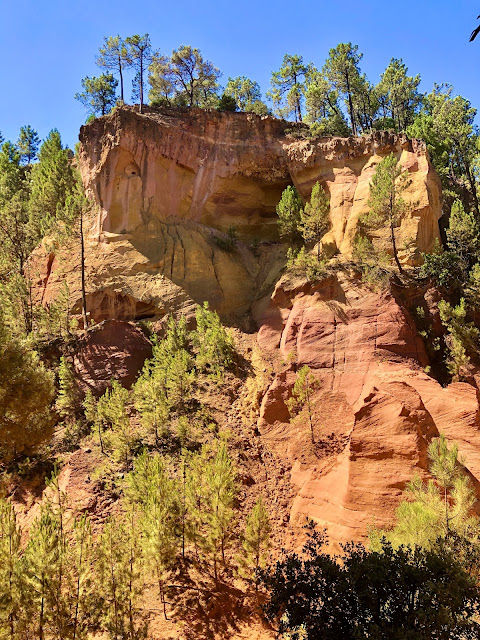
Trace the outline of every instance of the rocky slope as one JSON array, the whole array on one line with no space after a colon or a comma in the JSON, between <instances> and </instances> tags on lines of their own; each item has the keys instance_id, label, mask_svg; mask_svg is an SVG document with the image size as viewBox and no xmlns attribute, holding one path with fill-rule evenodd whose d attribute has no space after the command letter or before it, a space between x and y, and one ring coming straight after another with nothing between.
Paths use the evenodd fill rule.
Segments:
<instances>
[{"instance_id":1,"label":"rocky slope","mask_svg":"<svg viewBox=\"0 0 480 640\"><path fill-rule=\"evenodd\" d=\"M464 383L456 383L444 388L423 370L430 362L411 315L393 293L376 294L366 289L347 273L339 272L316 285L284 279L278 283L258 336L258 342L266 353L279 354L285 364L263 397L259 421L260 434L279 455L289 460L296 493L291 509L290 524L296 532L307 516L326 527L335 542L364 538L370 525L389 527L406 484L416 473L425 478L428 469L427 448L430 439L444 433L449 440L457 442L465 461L465 467L478 488L480 477L479 393L477 387ZM321 384L315 398L315 445L311 445L308 425L303 421L290 423L286 402L294 382L296 369L306 364L310 367Z\"/></svg>"},{"instance_id":2,"label":"rocky slope","mask_svg":"<svg viewBox=\"0 0 480 640\"><path fill-rule=\"evenodd\" d=\"M192 315L195 305L207 299L226 321L259 333L256 339L264 359L273 373L260 391L258 425L252 420L250 437L287 477L289 501L283 500L293 544L298 544L301 524L308 515L327 527L335 542L364 537L369 525L388 526L406 483L416 473L427 474L426 448L430 439L441 432L458 442L476 486L480 480L480 450L478 389L462 382L444 388L425 371L430 362L405 298L399 288L376 294L362 285L347 263L361 214L366 210L371 176L382 157L393 152L409 174L409 185L404 197L409 206L398 233L401 260L406 264L418 264L421 252L430 250L438 236L441 201L440 185L423 143L383 131L363 138L298 139L289 132L293 125L269 117L198 110L137 113L128 107L81 128L79 163L85 185L97 206L87 245L87 305L94 321L159 319L174 311ZM322 243L331 256L336 254L329 277L315 284L282 275L284 249L278 244L275 207L286 184L294 184L305 200L318 179L331 196L331 230ZM118 374L129 384L140 367L146 346L132 326L121 322L103 325L87 337L75 359L76 371L88 387L103 387L111 375ZM58 251L38 250L30 268L36 277L36 299L47 305L57 298L61 283L68 282L74 312L80 310L78 242ZM315 444L311 444L309 430L302 419L290 422L286 405L298 368L308 363L321 383L316 396ZM432 291L415 292L430 321L435 323ZM234 224L240 237L235 247L226 247L225 231ZM108 370L102 371L102 361L108 361ZM281 499L271 495L272 506Z\"/></svg>"}]
</instances>

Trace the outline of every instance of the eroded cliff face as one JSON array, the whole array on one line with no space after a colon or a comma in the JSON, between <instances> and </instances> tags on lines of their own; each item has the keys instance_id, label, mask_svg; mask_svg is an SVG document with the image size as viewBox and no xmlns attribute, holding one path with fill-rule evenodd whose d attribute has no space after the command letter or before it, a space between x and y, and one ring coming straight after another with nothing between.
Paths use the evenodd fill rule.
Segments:
<instances>
[{"instance_id":1,"label":"eroded cliff face","mask_svg":"<svg viewBox=\"0 0 480 640\"><path fill-rule=\"evenodd\" d=\"M452 442L457 442L466 468L478 492L480 485L479 391L476 385L455 382L444 388L425 371L428 357L412 317L404 305L390 292L374 293L345 271L338 271L317 284L285 277L278 283L258 334L258 343L265 353L281 359L284 364L263 397L258 427L262 437L277 454L290 463L292 480L296 494L291 507L290 525L296 539L307 516L328 530L331 540L337 543L364 539L370 526L389 528L395 520L395 512L407 483L417 474L428 478L427 448L431 439L442 433ZM314 399L315 445L311 443L309 427L305 417L291 423L287 404L299 367L309 365L320 385ZM423 298L429 301L433 297L426 291Z\"/></svg>"},{"instance_id":2,"label":"eroded cliff face","mask_svg":"<svg viewBox=\"0 0 480 640\"><path fill-rule=\"evenodd\" d=\"M393 152L409 175L409 185L404 197L408 208L399 233L399 245L411 244L402 257L406 262L414 251L429 251L438 235L438 219L441 214L441 196L439 180L432 168L424 144L401 135L380 132L360 138L322 138L314 140L295 140L288 132L293 125L268 116L262 117L251 114L208 111L197 109L157 112L150 110L141 116L132 109L120 109L110 116L100 118L81 128L80 166L85 185L98 204L99 210L94 232L99 239L106 233L132 233L153 220L190 220L225 231L234 224L242 238L265 240L277 238L276 207L284 188L289 184L295 185L304 199L308 200L314 183L319 180L330 196L332 229L325 241L333 251L350 254L360 215L366 211L371 178L381 158Z\"/></svg>"},{"instance_id":3,"label":"eroded cliff face","mask_svg":"<svg viewBox=\"0 0 480 640\"><path fill-rule=\"evenodd\" d=\"M265 244L278 238L276 206L286 185L294 184L306 201L315 182L319 180L331 198L331 229L322 241L328 256L339 253L349 257L361 214L367 210L370 180L380 159L393 152L409 175L409 186L403 197L409 206L396 236L402 262L416 265L421 260L420 251L430 251L438 234L438 219L441 213L441 189L423 143L381 131L362 138L323 138L315 140L296 140L289 132L293 125L273 118L241 113L225 113L195 109L158 112L149 110L142 116L132 108L122 108L81 128L79 165L86 188L98 206L87 241L87 301L91 316L96 322L107 319L134 320L159 317L173 311L191 311L195 303L209 302L226 320L252 313L258 315L259 300L273 288L284 264L284 252L277 246ZM56 253L37 251L33 272L37 300L48 305L58 294L59 288L65 280L69 287L73 309L80 311L79 250L74 247ZM225 250L225 232L234 225L240 238L236 248Z\"/></svg>"}]
</instances>

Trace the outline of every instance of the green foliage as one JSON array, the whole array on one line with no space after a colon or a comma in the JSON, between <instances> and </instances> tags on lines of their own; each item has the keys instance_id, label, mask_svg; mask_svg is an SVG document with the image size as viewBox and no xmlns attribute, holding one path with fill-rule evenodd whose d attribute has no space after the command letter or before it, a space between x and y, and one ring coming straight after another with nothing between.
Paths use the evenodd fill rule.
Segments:
<instances>
[{"instance_id":1,"label":"green foliage","mask_svg":"<svg viewBox=\"0 0 480 640\"><path fill-rule=\"evenodd\" d=\"M278 217L278 221L280 237L293 244L299 243L302 237L300 231L303 209L303 201L294 186L287 186L283 193L280 201L276 209Z\"/></svg>"},{"instance_id":2,"label":"green foliage","mask_svg":"<svg viewBox=\"0 0 480 640\"><path fill-rule=\"evenodd\" d=\"M149 95L150 101L162 99L169 105L208 107L216 106L218 99L217 95L219 87L218 82L221 72L209 61L204 59L199 49L184 45L173 51L171 57L157 55L153 60L149 68L149 80L151 87Z\"/></svg>"},{"instance_id":3,"label":"green foliage","mask_svg":"<svg viewBox=\"0 0 480 640\"><path fill-rule=\"evenodd\" d=\"M287 401L287 406L291 416L294 417L301 411L306 409L308 417L312 444L315 443L314 423L316 420L315 410L313 400L313 396L320 386L320 382L315 376L308 365L304 365L297 373L291 397Z\"/></svg>"},{"instance_id":4,"label":"green foliage","mask_svg":"<svg viewBox=\"0 0 480 640\"><path fill-rule=\"evenodd\" d=\"M312 190L310 201L305 204L305 208L300 213L301 220L300 225L301 232L305 243L312 243L317 246L317 259L320 261L321 248L320 241L327 231L330 225L330 202L328 196L318 181L316 182Z\"/></svg>"},{"instance_id":5,"label":"green foliage","mask_svg":"<svg viewBox=\"0 0 480 640\"><path fill-rule=\"evenodd\" d=\"M169 432L169 422L171 414L175 411L181 412L185 407L195 375L192 366L192 358L188 351L188 335L184 316L177 322L171 316L168 321L165 339L153 346L153 358L145 363L143 371L134 388L134 396L135 406L141 417L142 425L146 430L154 433L157 446L160 438L165 438Z\"/></svg>"},{"instance_id":6,"label":"green foliage","mask_svg":"<svg viewBox=\"0 0 480 640\"><path fill-rule=\"evenodd\" d=\"M181 509L179 488L175 480L170 478L160 455L149 456L145 451L135 460L134 469L127 479L127 495L132 507L140 508L140 526L143 534L142 541L144 555L150 567L150 572L154 577L158 587L161 601L165 605L164 584L165 572L174 566L179 548L179 540L177 532L181 526Z\"/></svg>"},{"instance_id":7,"label":"green foliage","mask_svg":"<svg viewBox=\"0 0 480 640\"><path fill-rule=\"evenodd\" d=\"M305 76L309 73L310 66L304 64L302 56L296 55L291 55L285 54L282 66L279 71L273 72L271 78L271 88L267 95L272 101L274 105L276 114L282 117L287 117L293 114L296 122L302 121L302 108L303 96L305 89Z\"/></svg>"},{"instance_id":8,"label":"green foliage","mask_svg":"<svg viewBox=\"0 0 480 640\"><path fill-rule=\"evenodd\" d=\"M238 241L236 227L233 225L228 228L226 235L214 235L214 241L217 246L223 250L230 253L235 249Z\"/></svg>"},{"instance_id":9,"label":"green foliage","mask_svg":"<svg viewBox=\"0 0 480 640\"><path fill-rule=\"evenodd\" d=\"M52 130L43 143L40 149L39 162L33 166L31 174L31 194L29 202L29 208L30 224L36 239L40 238L56 224L63 223L69 219L66 205L68 197L74 193L78 187L78 181L76 173L69 159L69 149L63 148L60 135L57 130Z\"/></svg>"},{"instance_id":10,"label":"green foliage","mask_svg":"<svg viewBox=\"0 0 480 640\"><path fill-rule=\"evenodd\" d=\"M225 93L223 93L218 102L217 110L222 111L226 111L233 112L237 111L237 104L235 98Z\"/></svg>"},{"instance_id":11,"label":"green foliage","mask_svg":"<svg viewBox=\"0 0 480 640\"><path fill-rule=\"evenodd\" d=\"M97 559L96 563L98 579L98 595L102 603L100 610L102 627L107 629L113 638L127 638L131 640L136 639L138 610L137 605L143 590L143 583L141 579L141 568L143 560L139 532L131 518L127 518L127 523L110 519L105 526L97 550Z\"/></svg>"},{"instance_id":12,"label":"green foliage","mask_svg":"<svg viewBox=\"0 0 480 640\"><path fill-rule=\"evenodd\" d=\"M405 489L406 500L401 502L396 512L397 524L390 532L381 532L377 537L384 535L395 545L419 545L428 549L433 549L439 539L444 539L455 534L462 539L476 539L477 518L472 515L472 508L475 501L475 494L469 478L462 469L462 461L459 457L458 446L454 443L450 448L444 435L432 440L428 447L429 467L433 480L424 483L419 476L415 476Z\"/></svg>"},{"instance_id":13,"label":"green foliage","mask_svg":"<svg viewBox=\"0 0 480 640\"><path fill-rule=\"evenodd\" d=\"M29 165L36 159L38 150L40 143L40 139L37 132L29 125L21 127L19 136L16 145L21 161L26 164Z\"/></svg>"},{"instance_id":14,"label":"green foliage","mask_svg":"<svg viewBox=\"0 0 480 640\"><path fill-rule=\"evenodd\" d=\"M327 261L318 258L317 256L307 252L304 246L299 250L289 248L287 252L287 262L286 267L288 271L295 274L297 273L305 277L310 281L317 281L325 278L328 272L327 269Z\"/></svg>"},{"instance_id":15,"label":"green foliage","mask_svg":"<svg viewBox=\"0 0 480 640\"><path fill-rule=\"evenodd\" d=\"M108 451L112 453L116 461L124 463L125 468L129 468L132 455L139 442L139 436L129 418L128 406L129 402L129 392L117 381L113 379L111 387L105 391L96 404L94 421L97 431L102 452ZM88 411L92 411L94 405L89 397Z\"/></svg>"},{"instance_id":16,"label":"green foliage","mask_svg":"<svg viewBox=\"0 0 480 640\"><path fill-rule=\"evenodd\" d=\"M480 230L478 222L473 214L465 211L461 202L457 199L452 206L449 223L449 227L446 233L448 249L459 257L465 274L476 261L479 256L480 244Z\"/></svg>"},{"instance_id":17,"label":"green foliage","mask_svg":"<svg viewBox=\"0 0 480 640\"><path fill-rule=\"evenodd\" d=\"M140 105L140 114L143 110L144 98L144 78L148 68L154 59L155 53L152 48L149 33L142 36L136 34L125 39L125 46L127 50L126 57L129 66L134 70L135 74L133 82L133 97L139 99Z\"/></svg>"},{"instance_id":18,"label":"green foliage","mask_svg":"<svg viewBox=\"0 0 480 640\"><path fill-rule=\"evenodd\" d=\"M406 205L401 196L402 192L407 188L407 173L403 172L394 155L391 154L381 160L376 169L371 183L368 204L370 211L362 217L362 222L369 228L379 228L387 224L389 228L394 258L400 272L403 271L398 256L394 228L398 226L406 210Z\"/></svg>"},{"instance_id":19,"label":"green foliage","mask_svg":"<svg viewBox=\"0 0 480 640\"><path fill-rule=\"evenodd\" d=\"M98 115L103 116L109 113L115 105L117 99L116 94L117 81L112 74L102 74L98 77L89 78L88 76L82 79L81 83L83 88L83 93L75 93L75 99L79 100L88 112L92 115L96 116Z\"/></svg>"},{"instance_id":20,"label":"green foliage","mask_svg":"<svg viewBox=\"0 0 480 640\"><path fill-rule=\"evenodd\" d=\"M313 531L301 554L288 553L274 565L260 572L261 579L268 592L265 608L267 618L275 623L281 633L290 633L292 638L308 637L329 640L346 639L388 638L394 640L421 640L425 638L474 638L480 629L476 618L480 602L478 587L449 550L438 553L420 548L400 547L396 550L385 540L377 551L368 551L361 545L346 545L340 558L332 556L324 551L325 537Z\"/></svg>"},{"instance_id":21,"label":"green foliage","mask_svg":"<svg viewBox=\"0 0 480 640\"><path fill-rule=\"evenodd\" d=\"M73 418L79 405L79 396L77 387L72 369L65 357L63 355L60 359L60 363L58 373L58 392L56 402L56 408L62 417L67 418Z\"/></svg>"},{"instance_id":22,"label":"green foliage","mask_svg":"<svg viewBox=\"0 0 480 640\"><path fill-rule=\"evenodd\" d=\"M24 637L26 622L23 610L26 585L24 567L22 563L21 530L17 522L15 511L11 503L0 499L0 637L12 640L19 640Z\"/></svg>"},{"instance_id":23,"label":"green foliage","mask_svg":"<svg viewBox=\"0 0 480 640\"><path fill-rule=\"evenodd\" d=\"M235 351L233 338L229 332L223 326L217 313L209 310L208 301L202 306L197 307L196 316L197 329L192 336L193 342L197 350L195 362L198 369L206 372L220 379L225 371L231 368L234 362Z\"/></svg>"},{"instance_id":24,"label":"green foliage","mask_svg":"<svg viewBox=\"0 0 480 640\"><path fill-rule=\"evenodd\" d=\"M229 77L225 90L225 94L231 96L234 100L239 111L249 112L254 111L254 104L261 102L261 93L259 84L244 76L238 76L240 77L233 78Z\"/></svg>"},{"instance_id":25,"label":"green foliage","mask_svg":"<svg viewBox=\"0 0 480 640\"><path fill-rule=\"evenodd\" d=\"M52 432L53 420L50 408L54 395L53 376L41 363L36 352L32 350L26 342L11 335L6 328L1 311L0 312L0 446L4 459L11 459L22 453L33 451L48 439Z\"/></svg>"},{"instance_id":26,"label":"green foliage","mask_svg":"<svg viewBox=\"0 0 480 640\"><path fill-rule=\"evenodd\" d=\"M353 260L358 266L361 272L363 282L368 286L374 289L384 288L388 283L390 275L388 267L390 262L389 256L385 253L375 248L373 244L367 236L357 235L354 241L354 245L352 255Z\"/></svg>"},{"instance_id":27,"label":"green foliage","mask_svg":"<svg viewBox=\"0 0 480 640\"><path fill-rule=\"evenodd\" d=\"M244 561L247 567L251 568L251 570L255 571L264 566L266 559L266 555L269 548L271 527L268 514L261 496L259 496L252 510L247 519L242 544L244 552Z\"/></svg>"},{"instance_id":28,"label":"green foliage","mask_svg":"<svg viewBox=\"0 0 480 640\"><path fill-rule=\"evenodd\" d=\"M447 360L447 367L454 381L462 380L468 377L470 372L470 358L467 352L474 353L477 351L480 332L473 323L467 323L466 320L467 311L464 297L457 306L453 307L444 300L440 300L438 306L441 320L448 332L445 340L449 354Z\"/></svg>"},{"instance_id":29,"label":"green foliage","mask_svg":"<svg viewBox=\"0 0 480 640\"><path fill-rule=\"evenodd\" d=\"M190 458L186 473L186 499L188 518L187 526L189 539L195 544L195 549L200 549L212 560L215 580L219 577L219 563L220 557L226 565L226 552L229 545L235 537L234 503L237 491L236 480L236 471L224 442L213 449L204 445L200 453Z\"/></svg>"},{"instance_id":30,"label":"green foliage","mask_svg":"<svg viewBox=\"0 0 480 640\"><path fill-rule=\"evenodd\" d=\"M358 53L358 46L350 43L341 43L337 47L330 49L329 56L324 65L323 73L338 96L344 99L350 121L350 128L355 136L359 131L359 124L355 113L354 104L354 87L360 83L360 78L359 63L364 54Z\"/></svg>"},{"instance_id":31,"label":"green foliage","mask_svg":"<svg viewBox=\"0 0 480 640\"><path fill-rule=\"evenodd\" d=\"M418 271L421 278L434 278L438 284L448 289L456 287L463 280L463 269L458 255L452 251L444 250L436 240L433 252L429 254L423 254L424 262Z\"/></svg>"},{"instance_id":32,"label":"green foliage","mask_svg":"<svg viewBox=\"0 0 480 640\"><path fill-rule=\"evenodd\" d=\"M388 66L382 75L376 90L379 97L380 107L384 119L390 118L394 126L397 131L405 131L409 125L413 123L417 111L422 102L422 96L418 90L421 79L419 74L414 77L407 75L408 69L402 59L392 58Z\"/></svg>"},{"instance_id":33,"label":"green foliage","mask_svg":"<svg viewBox=\"0 0 480 640\"><path fill-rule=\"evenodd\" d=\"M306 120L310 125L312 135L337 135L348 136L350 131L340 107L338 103L338 93L332 87L330 83L322 74L317 71L312 69L308 77L307 87L305 95L307 114Z\"/></svg>"},{"instance_id":34,"label":"green foliage","mask_svg":"<svg viewBox=\"0 0 480 640\"><path fill-rule=\"evenodd\" d=\"M480 264L476 263L472 268L469 274L469 278L464 291L465 293L465 297L470 308L475 309L480 307Z\"/></svg>"},{"instance_id":35,"label":"green foliage","mask_svg":"<svg viewBox=\"0 0 480 640\"><path fill-rule=\"evenodd\" d=\"M120 36L119 35L111 37L104 37L104 42L103 46L99 48L99 54L96 60L96 65L114 74L118 74L120 82L120 100L124 103L124 93L123 72L129 67L131 63L128 56L128 52L126 44Z\"/></svg>"}]
</instances>

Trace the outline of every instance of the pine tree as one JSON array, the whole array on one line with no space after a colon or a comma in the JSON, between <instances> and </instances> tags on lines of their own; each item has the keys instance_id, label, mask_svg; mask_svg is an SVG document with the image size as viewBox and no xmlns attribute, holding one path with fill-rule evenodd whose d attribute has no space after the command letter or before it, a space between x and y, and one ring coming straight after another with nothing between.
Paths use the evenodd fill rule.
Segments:
<instances>
[{"instance_id":1,"label":"pine tree","mask_svg":"<svg viewBox=\"0 0 480 640\"><path fill-rule=\"evenodd\" d=\"M24 280L24 268L29 255L34 246L35 242L29 222L30 176L28 170L21 166L21 155L12 143L5 142L0 149L0 273L5 280L13 269ZM31 331L31 322L27 329Z\"/></svg>"},{"instance_id":2,"label":"pine tree","mask_svg":"<svg viewBox=\"0 0 480 640\"><path fill-rule=\"evenodd\" d=\"M136 640L135 617L136 604L143 588L143 584L140 579L141 571L141 554L140 550L141 540L133 518L130 514L124 522L111 519L106 523L97 548L96 577L99 595L102 601L102 605L100 609L102 626L116 639L125 638Z\"/></svg>"},{"instance_id":3,"label":"pine tree","mask_svg":"<svg viewBox=\"0 0 480 640\"><path fill-rule=\"evenodd\" d=\"M254 104L261 100L261 93L259 84L244 76L240 76L235 78L229 78L225 90L225 94L234 98L237 106L240 111L248 112L253 110Z\"/></svg>"},{"instance_id":4,"label":"pine tree","mask_svg":"<svg viewBox=\"0 0 480 640\"><path fill-rule=\"evenodd\" d=\"M197 553L199 548L212 558L215 581L219 579L218 564L220 559L226 564L226 549L236 534L233 529L234 519L234 512L233 507L237 491L236 480L236 472L225 443L221 443L213 452L204 445L200 454L190 458L187 474L187 507L189 536L194 543Z\"/></svg>"},{"instance_id":5,"label":"pine tree","mask_svg":"<svg viewBox=\"0 0 480 640\"><path fill-rule=\"evenodd\" d=\"M24 566L22 561L21 530L16 520L16 515L11 503L2 499L0 503L0 637L11 640L21 640L25 631L26 620L23 607L23 599L26 587L25 582Z\"/></svg>"},{"instance_id":6,"label":"pine tree","mask_svg":"<svg viewBox=\"0 0 480 640\"><path fill-rule=\"evenodd\" d=\"M291 415L293 416L306 407L308 416L312 443L315 444L314 423L314 414L313 395L320 385L319 381L314 375L308 365L305 365L298 371L292 392L292 396L287 402L287 406Z\"/></svg>"},{"instance_id":7,"label":"pine tree","mask_svg":"<svg viewBox=\"0 0 480 640\"><path fill-rule=\"evenodd\" d=\"M117 380L113 380L111 388L106 390L105 394L98 400L96 417L99 435L102 447L106 444L112 451L115 457L120 461L124 461L126 470L128 469L133 445L136 437L129 418L127 407L129 400L129 393ZM102 432L108 429L107 433L102 437Z\"/></svg>"},{"instance_id":8,"label":"pine tree","mask_svg":"<svg viewBox=\"0 0 480 640\"><path fill-rule=\"evenodd\" d=\"M61 574L62 550L59 521L55 514L51 505L47 503L42 509L40 516L34 521L30 533L30 537L25 552L26 576L26 597L31 624L35 626L35 637L39 640L44 640L50 634L58 635L57 619L59 606L61 606L58 597L61 584L58 579Z\"/></svg>"},{"instance_id":9,"label":"pine tree","mask_svg":"<svg viewBox=\"0 0 480 640\"><path fill-rule=\"evenodd\" d=\"M41 363L37 354L23 341L12 335L6 324L0 306L0 448L4 461L13 459L19 454L33 451L47 440L52 435L54 419L50 408L54 393L53 376Z\"/></svg>"},{"instance_id":10,"label":"pine tree","mask_svg":"<svg viewBox=\"0 0 480 640\"><path fill-rule=\"evenodd\" d=\"M21 161L28 165L29 165L36 159L38 150L40 143L40 139L37 132L29 125L21 127L19 137L16 145L20 156Z\"/></svg>"},{"instance_id":11,"label":"pine tree","mask_svg":"<svg viewBox=\"0 0 480 640\"><path fill-rule=\"evenodd\" d=\"M407 127L413 123L416 112L422 101L422 95L419 93L418 88L421 80L420 75L413 77L407 75L408 69L402 59L392 58L388 66L382 75L379 83L376 88L376 93L379 99L381 111L383 115L383 119L382 123L384 128L388 128L388 124L392 124L397 131L405 131Z\"/></svg>"},{"instance_id":12,"label":"pine tree","mask_svg":"<svg viewBox=\"0 0 480 640\"><path fill-rule=\"evenodd\" d=\"M30 224L35 238L40 239L56 222L65 222L65 205L68 196L74 192L77 186L77 178L69 157L69 150L63 147L59 132L55 129L50 132L41 146L39 156L39 162L32 167L31 176L31 194L29 202L29 208Z\"/></svg>"},{"instance_id":13,"label":"pine tree","mask_svg":"<svg viewBox=\"0 0 480 640\"><path fill-rule=\"evenodd\" d=\"M330 211L330 206L329 199L319 182L316 182L312 190L310 201L306 203L304 210L300 212L301 221L300 226L305 243L312 242L317 245L317 259L320 260L321 250L320 241L327 231L329 227L330 223L329 215Z\"/></svg>"},{"instance_id":14,"label":"pine tree","mask_svg":"<svg viewBox=\"0 0 480 640\"><path fill-rule=\"evenodd\" d=\"M292 244L297 244L301 242L302 237L300 229L303 212L303 203L295 187L287 186L283 192L279 203L276 208L278 219L280 237L286 240Z\"/></svg>"},{"instance_id":15,"label":"pine tree","mask_svg":"<svg viewBox=\"0 0 480 640\"><path fill-rule=\"evenodd\" d=\"M262 567L264 563L266 554L269 546L271 527L267 511L264 504L261 496L259 496L252 510L247 519L243 540L243 548L245 552L245 558L247 566L255 571Z\"/></svg>"},{"instance_id":16,"label":"pine tree","mask_svg":"<svg viewBox=\"0 0 480 640\"><path fill-rule=\"evenodd\" d=\"M121 37L119 35L112 37L104 37L104 44L99 50L99 55L96 60L96 65L114 74L118 74L120 82L120 100L124 103L124 91L123 74L129 65L127 46Z\"/></svg>"},{"instance_id":17,"label":"pine tree","mask_svg":"<svg viewBox=\"0 0 480 640\"><path fill-rule=\"evenodd\" d=\"M447 363L447 367L455 382L468 377L471 368L470 363L470 358L467 353L476 353L480 335L478 328L471 322L466 322L467 309L466 308L465 299L461 297L459 305L453 306L444 300L440 300L438 306L440 318L447 331L445 342L448 350Z\"/></svg>"},{"instance_id":18,"label":"pine tree","mask_svg":"<svg viewBox=\"0 0 480 640\"><path fill-rule=\"evenodd\" d=\"M469 270L477 259L480 248L480 228L478 222L473 214L465 211L463 204L459 200L455 200L452 206L449 221L449 227L446 232L448 249L456 254L460 259L460 263L465 280Z\"/></svg>"},{"instance_id":19,"label":"pine tree","mask_svg":"<svg viewBox=\"0 0 480 640\"><path fill-rule=\"evenodd\" d=\"M211 61L204 59L200 50L189 46L183 45L172 52L171 58L156 55L150 67L150 73L149 80L152 87L150 94L150 101L160 100L167 103L190 107L194 106L206 108L216 106L218 102L218 80L221 74Z\"/></svg>"},{"instance_id":20,"label":"pine tree","mask_svg":"<svg viewBox=\"0 0 480 640\"><path fill-rule=\"evenodd\" d=\"M196 330L193 334L193 341L197 349L196 362L197 367L201 370L207 370L214 376L218 378L222 377L224 371L232 366L235 352L233 339L231 335L223 326L216 311L210 311L208 302L204 302L203 306L197 306L196 319L197 326Z\"/></svg>"},{"instance_id":21,"label":"pine tree","mask_svg":"<svg viewBox=\"0 0 480 640\"><path fill-rule=\"evenodd\" d=\"M112 74L103 74L98 77L86 77L81 80L83 92L75 94L75 99L79 101L85 108L90 115L99 116L103 116L109 113L116 103L116 88L118 83Z\"/></svg>"},{"instance_id":22,"label":"pine tree","mask_svg":"<svg viewBox=\"0 0 480 640\"><path fill-rule=\"evenodd\" d=\"M364 54L358 53L358 46L350 43L340 43L337 47L330 49L329 56L323 68L323 73L339 96L343 96L345 101L350 120L350 125L354 136L360 133L360 127L356 117L354 106L355 90L359 83L360 76L359 63Z\"/></svg>"},{"instance_id":23,"label":"pine tree","mask_svg":"<svg viewBox=\"0 0 480 640\"><path fill-rule=\"evenodd\" d=\"M154 54L150 40L149 33L142 36L136 35L126 38L125 43L127 50L127 57L129 64L133 69L137 78L138 94L140 105L140 113L143 113L144 95L144 76L153 59Z\"/></svg>"},{"instance_id":24,"label":"pine tree","mask_svg":"<svg viewBox=\"0 0 480 640\"><path fill-rule=\"evenodd\" d=\"M61 355L58 373L58 393L55 405L57 410L63 418L74 418L79 402L78 391L72 369L65 357Z\"/></svg>"},{"instance_id":25,"label":"pine tree","mask_svg":"<svg viewBox=\"0 0 480 640\"><path fill-rule=\"evenodd\" d=\"M95 597L95 585L93 579L91 564L94 557L94 548L90 521L85 514L75 519L73 527L74 537L74 542L69 552L69 564L72 588L69 592L69 610L71 618L72 640L77 640L85 637L89 625L90 617L93 608L93 601Z\"/></svg>"},{"instance_id":26,"label":"pine tree","mask_svg":"<svg viewBox=\"0 0 480 640\"><path fill-rule=\"evenodd\" d=\"M158 586L160 599L163 605L165 618L167 618L164 585L164 576L166 571L174 565L178 548L178 539L176 533L179 523L180 508L177 483L169 477L160 455L150 456L145 451L135 460L134 471L128 476L127 495L130 503L137 506L140 510L143 546L145 558L152 560L152 570Z\"/></svg>"},{"instance_id":27,"label":"pine tree","mask_svg":"<svg viewBox=\"0 0 480 640\"><path fill-rule=\"evenodd\" d=\"M400 504L397 510L397 524L392 531L384 533L394 544L420 545L431 549L438 540L458 535L461 539L475 539L478 526L478 518L472 515L472 510L475 500L475 494L468 476L463 472L456 443L449 447L445 437L442 433L439 438L434 438L428 446L429 470L434 479L424 483L417 474L407 486L405 494L407 499Z\"/></svg>"},{"instance_id":28,"label":"pine tree","mask_svg":"<svg viewBox=\"0 0 480 640\"><path fill-rule=\"evenodd\" d=\"M282 66L280 70L272 73L271 80L271 90L266 94L273 101L278 113L281 117L288 116L293 113L296 122L302 122L302 106L303 96L305 89L305 76L309 73L310 66L304 64L302 56L296 55L291 55L285 54Z\"/></svg>"},{"instance_id":29,"label":"pine tree","mask_svg":"<svg viewBox=\"0 0 480 640\"><path fill-rule=\"evenodd\" d=\"M390 154L381 160L377 167L370 186L370 193L368 204L370 211L362 218L367 227L378 228L387 223L390 230L390 235L394 259L400 272L403 273L403 269L399 260L398 255L395 234L395 228L399 225L407 207L401 195L408 186L408 179L407 172L402 171L401 167L394 155Z\"/></svg>"}]
</instances>

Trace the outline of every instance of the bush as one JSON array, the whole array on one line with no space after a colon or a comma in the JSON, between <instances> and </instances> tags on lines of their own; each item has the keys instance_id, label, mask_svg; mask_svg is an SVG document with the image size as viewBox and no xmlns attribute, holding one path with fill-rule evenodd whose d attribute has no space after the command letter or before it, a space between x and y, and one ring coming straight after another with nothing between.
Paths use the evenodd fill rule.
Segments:
<instances>
[{"instance_id":1,"label":"bush","mask_svg":"<svg viewBox=\"0 0 480 640\"><path fill-rule=\"evenodd\" d=\"M462 267L459 256L453 251L444 251L437 239L436 241L433 252L429 254L422 254L424 259L424 263L420 268L418 273L421 278L431 278L439 285L449 289L457 287L463 282L463 274Z\"/></svg>"},{"instance_id":2,"label":"bush","mask_svg":"<svg viewBox=\"0 0 480 640\"><path fill-rule=\"evenodd\" d=\"M221 249L227 252L231 252L235 249L238 240L237 235L236 227L233 225L228 228L226 235L215 235L214 238L215 244Z\"/></svg>"},{"instance_id":3,"label":"bush","mask_svg":"<svg viewBox=\"0 0 480 640\"><path fill-rule=\"evenodd\" d=\"M208 372L217 377L221 377L224 371L228 369L233 365L235 352L233 338L222 324L217 313L209 310L208 301L202 307L198 306L196 314L197 328L192 335L194 343L197 349L196 364L199 369Z\"/></svg>"},{"instance_id":4,"label":"bush","mask_svg":"<svg viewBox=\"0 0 480 640\"><path fill-rule=\"evenodd\" d=\"M289 248L287 252L287 270L295 274L301 275L305 277L310 281L317 281L326 277L328 272L327 269L327 260L323 259L319 260L317 256L307 252L303 246L299 251Z\"/></svg>"},{"instance_id":5,"label":"bush","mask_svg":"<svg viewBox=\"0 0 480 640\"><path fill-rule=\"evenodd\" d=\"M352 257L361 272L362 282L373 289L383 288L388 284L390 273L388 268L390 261L389 255L384 252L377 250L369 239L365 236L358 235L355 239Z\"/></svg>"},{"instance_id":6,"label":"bush","mask_svg":"<svg viewBox=\"0 0 480 640\"><path fill-rule=\"evenodd\" d=\"M218 102L217 109L219 111L224 111L233 112L237 111L237 106L236 101L234 97L223 93Z\"/></svg>"},{"instance_id":7,"label":"bush","mask_svg":"<svg viewBox=\"0 0 480 640\"><path fill-rule=\"evenodd\" d=\"M421 640L425 638L475 638L480 628L477 618L480 602L480 593L475 581L457 561L455 555L446 548L439 554L421 548L402 547L395 549L383 539L379 551L369 551L361 545L348 544L343 547L343 555L340 559L325 552L326 536L313 531L310 525L310 535L301 555L294 553L287 554L273 566L259 572L260 578L268 593L264 608L267 618L278 625L280 633L291 633L291 638L320 638L324 640L382 638L393 640Z\"/></svg>"}]
</instances>

